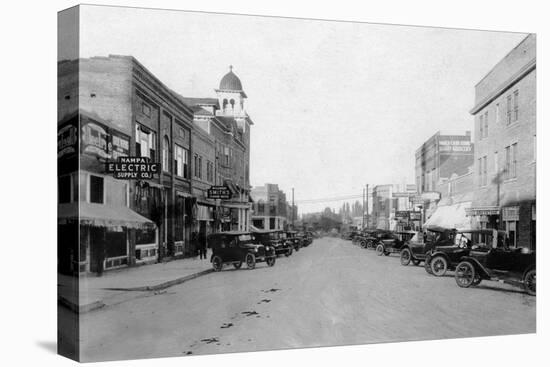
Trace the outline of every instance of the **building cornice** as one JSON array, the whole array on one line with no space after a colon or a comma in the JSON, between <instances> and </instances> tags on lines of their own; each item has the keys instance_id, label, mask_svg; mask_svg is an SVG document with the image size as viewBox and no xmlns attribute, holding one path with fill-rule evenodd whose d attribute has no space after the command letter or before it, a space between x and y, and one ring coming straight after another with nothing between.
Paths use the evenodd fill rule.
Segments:
<instances>
[{"instance_id":1,"label":"building cornice","mask_svg":"<svg viewBox=\"0 0 550 367\"><path fill-rule=\"evenodd\" d=\"M508 79L497 88L491 93L474 106L469 112L470 114L474 115L493 101L505 92L520 80L536 68L536 58L533 58L530 62L525 65L516 73Z\"/></svg>"}]
</instances>

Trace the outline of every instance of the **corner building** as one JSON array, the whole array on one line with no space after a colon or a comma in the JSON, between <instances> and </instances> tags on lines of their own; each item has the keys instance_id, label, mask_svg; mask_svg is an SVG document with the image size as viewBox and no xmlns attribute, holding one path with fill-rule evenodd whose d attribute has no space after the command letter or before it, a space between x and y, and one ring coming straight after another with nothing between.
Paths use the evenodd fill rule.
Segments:
<instances>
[{"instance_id":1,"label":"corner building","mask_svg":"<svg viewBox=\"0 0 550 367\"><path fill-rule=\"evenodd\" d=\"M530 34L503 58L475 87L475 104L470 112L475 118L474 196L472 206L468 213L471 217L474 226L480 228L498 228L508 232L509 246L536 249L536 38L534 34Z\"/></svg>"}]
</instances>

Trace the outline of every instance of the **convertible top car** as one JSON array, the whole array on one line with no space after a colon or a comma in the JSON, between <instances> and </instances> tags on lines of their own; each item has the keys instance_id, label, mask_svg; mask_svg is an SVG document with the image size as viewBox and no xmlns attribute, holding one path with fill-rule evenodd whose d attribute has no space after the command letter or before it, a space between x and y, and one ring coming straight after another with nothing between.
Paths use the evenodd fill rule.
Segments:
<instances>
[{"instance_id":1,"label":"convertible top car","mask_svg":"<svg viewBox=\"0 0 550 367\"><path fill-rule=\"evenodd\" d=\"M265 262L270 267L274 265L276 256L274 248L268 245L266 246L256 243L253 239L251 233L247 232L231 231L233 232L221 232L208 235L208 244L212 251L211 262L215 271L221 271L224 264L232 264L236 269L240 269L244 261L249 269L254 269L257 262Z\"/></svg>"}]
</instances>

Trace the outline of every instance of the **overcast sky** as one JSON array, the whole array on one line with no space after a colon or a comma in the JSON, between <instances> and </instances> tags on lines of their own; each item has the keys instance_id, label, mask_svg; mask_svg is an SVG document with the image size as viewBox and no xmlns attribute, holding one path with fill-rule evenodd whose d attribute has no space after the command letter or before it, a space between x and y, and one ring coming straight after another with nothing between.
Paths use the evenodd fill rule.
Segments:
<instances>
[{"instance_id":1,"label":"overcast sky","mask_svg":"<svg viewBox=\"0 0 550 367\"><path fill-rule=\"evenodd\" d=\"M475 84L527 34L325 21L213 14L92 6L83 6L81 14L81 57L102 56L113 54L134 56L168 86L184 96L199 97L215 97L215 89L231 63L248 96L248 111L253 121L251 140L251 184L277 183L289 195L293 186L300 213L321 210L326 206L339 207L343 202L300 204L301 200L361 194L364 184L414 183L414 152L422 143L439 130L457 132L473 130L473 118L468 112L473 105Z\"/></svg>"}]
</instances>

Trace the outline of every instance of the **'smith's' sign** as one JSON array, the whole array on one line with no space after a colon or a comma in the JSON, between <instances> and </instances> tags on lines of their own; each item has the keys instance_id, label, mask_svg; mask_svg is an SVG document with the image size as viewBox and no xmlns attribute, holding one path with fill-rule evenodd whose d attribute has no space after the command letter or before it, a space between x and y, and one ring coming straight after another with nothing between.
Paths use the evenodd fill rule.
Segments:
<instances>
[{"instance_id":1,"label":"'smith's' sign","mask_svg":"<svg viewBox=\"0 0 550 367\"><path fill-rule=\"evenodd\" d=\"M227 186L211 186L211 188L207 190L207 197L210 199L221 199L226 200L231 199L232 194L231 193L231 192Z\"/></svg>"},{"instance_id":2,"label":"'smith's' sign","mask_svg":"<svg viewBox=\"0 0 550 367\"><path fill-rule=\"evenodd\" d=\"M158 174L160 167L160 163L153 163L149 161L149 158L145 157L119 157L117 161L113 162L107 162L105 166L105 171L112 174L116 179L153 179L154 174Z\"/></svg>"}]
</instances>

